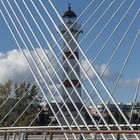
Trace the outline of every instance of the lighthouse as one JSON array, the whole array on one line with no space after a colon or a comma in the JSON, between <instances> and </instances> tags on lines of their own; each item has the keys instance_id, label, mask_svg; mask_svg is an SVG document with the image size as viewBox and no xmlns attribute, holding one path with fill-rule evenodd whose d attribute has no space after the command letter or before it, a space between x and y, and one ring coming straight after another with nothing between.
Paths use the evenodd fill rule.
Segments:
<instances>
[{"instance_id":1,"label":"lighthouse","mask_svg":"<svg viewBox=\"0 0 140 140\"><path fill-rule=\"evenodd\" d=\"M79 54L78 47L75 42L72 38L70 34L64 25L60 25L60 30L67 43L67 45L64 41L63 46L63 52L62 61L65 72L63 72L63 84L65 88L65 89L62 90L62 96L70 111L74 118L77 118L76 121L80 126L81 124L82 126L83 122L68 95L69 94L70 96L77 108L80 112L82 115L84 119L85 117L85 111L83 108L81 111L82 105L81 100L78 98L81 97L82 99L81 90L81 85L79 80L80 78L80 67L77 62L76 59L76 57L79 62ZM78 37L81 32L82 34L81 26L80 24L76 22L77 16L75 12L71 10L71 7L69 3L68 9L65 13L64 12L63 19L66 25L69 29L71 33L74 37L76 41L78 41ZM64 107L63 109L62 107L63 112L67 119L70 124L73 124L73 121L69 114ZM58 117L63 125L65 125L65 122L62 116L60 114L59 117ZM71 50L69 48L70 46ZM66 75L67 73L68 77ZM67 62L66 60L67 58ZM78 79L77 77L78 75Z\"/></svg>"},{"instance_id":2,"label":"lighthouse","mask_svg":"<svg viewBox=\"0 0 140 140\"><path fill-rule=\"evenodd\" d=\"M75 57L73 56L73 55L68 47L64 42L63 47L63 51L65 56L62 57L63 66L65 71L69 77L69 80L67 77L63 72L63 83L65 88L70 95L75 104L79 104L81 103L77 94L78 92L79 95L80 97L81 95L81 85L75 74L76 73L79 78L80 78L80 69L75 58L77 56L78 61L79 59L79 54L77 46L75 42L72 38L68 31L67 30L64 25L61 25L60 28L62 34L72 51L75 55ZM68 9L65 13L64 12L63 19L66 25L69 29L72 34L77 41L78 41L78 37L81 32L82 32L80 28L81 28L80 24L76 22L77 15L76 15L74 11L71 10L71 7L69 3ZM63 88L62 95L63 99L67 102L65 103L71 103L70 99L68 99L68 96L65 90ZM70 63L74 70L74 71L73 71L68 63L69 62ZM77 91L75 91L73 87L74 84L74 86L76 90ZM67 57L68 62L66 60ZM71 82L73 84L72 86ZM75 73L73 72L75 71Z\"/></svg>"}]
</instances>

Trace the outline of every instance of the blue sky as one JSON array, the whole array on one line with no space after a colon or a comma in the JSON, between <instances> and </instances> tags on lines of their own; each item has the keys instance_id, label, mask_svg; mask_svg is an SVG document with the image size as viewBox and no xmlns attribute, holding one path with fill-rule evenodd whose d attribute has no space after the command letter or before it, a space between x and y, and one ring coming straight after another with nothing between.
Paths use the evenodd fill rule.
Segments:
<instances>
[{"instance_id":1,"label":"blue sky","mask_svg":"<svg viewBox=\"0 0 140 140\"><path fill-rule=\"evenodd\" d=\"M139 59L140 45L139 47L140 41L140 36L136 43L135 47L126 67L121 79L123 84L118 86L116 93L116 99L121 102L128 102L132 101L132 97L134 96L134 92L137 85L135 84L137 79L140 78L140 70ZM106 64L117 46L133 18L140 7L140 1L136 0L136 1L132 8L126 17L123 21L120 26L106 46L106 47L102 53L95 63L97 70L100 70L102 65ZM115 78L120 71L129 50L140 27L139 20L140 22L140 15L138 15L135 20L133 24L121 46L109 67L110 75ZM92 61L113 30L120 20L130 5L134 0L126 0L126 1L115 17L110 23L101 35L94 44L90 50L87 54L88 58ZM96 37L122 2L122 0L118 0L113 3L113 5L93 30L84 41L80 44L81 48L85 51L91 43ZM18 49L15 42L10 33L1 15L0 18L0 26L1 24L0 33L1 43L0 52L8 55L7 52L14 49ZM54 4L61 15L66 11L69 3L71 3L72 10L74 10L78 16L92 0L76 0L78 1L72 0L52 0L53 4ZM79 42L89 30L103 13L107 8L113 0L106 0L102 7L99 10L86 25L83 29L83 33L79 37ZM18 3L23 11L25 15L41 42L45 49L49 49L48 48L41 35L38 31L35 25L30 17L28 12L21 0L17 0ZM103 0L96 0L91 6L85 13L78 21L82 25L95 10ZM45 13L42 9L38 1L34 1L36 5L42 14L43 17L47 24L51 27L52 31L58 39L60 37L49 19ZM35 11L35 10L29 1L25 1L33 13L37 20L41 28L46 36L50 36ZM57 24L60 25L61 23L50 5L47 0L43 2L49 11ZM10 1L12 6L14 7L17 14L22 22L24 27L26 28L29 35L31 34L28 29L22 17L19 13L13 1ZM106 83L110 90L113 88L114 81L108 77L104 79L105 84ZM1 8L6 17L8 17L2 5L0 5ZM38 47L34 39L31 37L35 46ZM55 44L51 37L49 39L52 44ZM4 1L7 6L8 8L8 4ZM0 66L1 70L4 67ZM24 72L23 76L24 75L28 72ZM14 16L12 15L13 19L15 20ZM58 51L56 47L56 53ZM86 84L88 86L87 81ZM88 88L90 89L90 85ZM138 98L140 99L140 95Z\"/></svg>"}]
</instances>

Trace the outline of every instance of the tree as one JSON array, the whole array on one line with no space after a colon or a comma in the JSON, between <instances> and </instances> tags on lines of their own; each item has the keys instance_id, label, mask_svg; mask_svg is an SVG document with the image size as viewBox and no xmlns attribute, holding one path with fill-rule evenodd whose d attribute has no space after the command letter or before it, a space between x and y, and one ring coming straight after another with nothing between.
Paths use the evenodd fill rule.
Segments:
<instances>
[{"instance_id":1,"label":"tree","mask_svg":"<svg viewBox=\"0 0 140 140\"><path fill-rule=\"evenodd\" d=\"M24 110L25 110L29 104L33 101L33 102L30 106L22 116L19 120L17 124L26 126L28 124L26 123L32 120L31 118L34 118L37 112L38 112L39 104L40 103L42 98L40 97L42 96L38 96L38 89L36 85L32 85L29 83L24 83L26 82L22 83L18 89L17 91L16 89L15 95L16 99L21 100L20 102L15 109L15 111L19 116L23 111ZM19 85L17 84L16 83L15 88Z\"/></svg>"},{"instance_id":2,"label":"tree","mask_svg":"<svg viewBox=\"0 0 140 140\"><path fill-rule=\"evenodd\" d=\"M22 125L25 126L29 125L29 124L35 116L38 111L39 105L42 99L41 96L38 96L38 89L36 85L32 85L29 83L23 82L22 84L16 83L13 87L12 81L9 80L3 84L0 85L0 93L1 97L2 97L0 101L0 106L10 94L11 91L16 89L14 96L13 96L9 99L6 102L2 108L0 108L0 122L3 118L5 119L1 122L0 126L11 126L21 114L23 115L17 120L16 126ZM27 107L33 100L33 103L31 104L27 110L26 109ZM6 114L10 111L11 109L11 111L7 116ZM18 101L18 103L15 107L15 105ZM23 112L25 113L21 113L25 110L27 111ZM6 115L6 118L5 116Z\"/></svg>"},{"instance_id":3,"label":"tree","mask_svg":"<svg viewBox=\"0 0 140 140\"><path fill-rule=\"evenodd\" d=\"M9 96L12 89L12 84L14 83L10 80L6 81L4 84L0 84L0 96L4 97L2 98L7 98Z\"/></svg>"}]
</instances>

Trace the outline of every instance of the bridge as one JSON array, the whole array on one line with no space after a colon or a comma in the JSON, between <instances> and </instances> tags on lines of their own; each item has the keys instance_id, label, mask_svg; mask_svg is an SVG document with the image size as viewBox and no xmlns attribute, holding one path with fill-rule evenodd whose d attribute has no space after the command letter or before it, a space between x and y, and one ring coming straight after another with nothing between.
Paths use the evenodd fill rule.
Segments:
<instances>
[{"instance_id":1,"label":"bridge","mask_svg":"<svg viewBox=\"0 0 140 140\"><path fill-rule=\"evenodd\" d=\"M65 3L62 1L57 2L49 0L45 1L41 0L0 0L0 13L3 26L6 30L5 31L12 39L16 48L13 54L18 53L18 57L15 56L16 66L12 60L13 66L18 68L18 63L22 64L14 82L14 78L0 84L0 93L1 97L0 102L0 139L9 140L40 139L44 140L48 139L53 140L68 140L72 139L77 140L103 140L140 140L140 97L139 93L140 81L140 66L138 62L140 49L139 45L140 39L140 26L139 22L140 16L140 0L97 0L73 1L70 3ZM21 72L25 65L28 72L23 76ZM20 62L24 59L23 63ZM14 73L14 70L10 74Z\"/></svg>"}]
</instances>

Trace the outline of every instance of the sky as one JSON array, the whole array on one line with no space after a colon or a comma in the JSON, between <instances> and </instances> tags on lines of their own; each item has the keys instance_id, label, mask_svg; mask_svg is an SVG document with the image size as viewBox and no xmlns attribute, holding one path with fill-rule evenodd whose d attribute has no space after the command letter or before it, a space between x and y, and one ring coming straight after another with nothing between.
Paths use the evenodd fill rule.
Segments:
<instances>
[{"instance_id":1,"label":"sky","mask_svg":"<svg viewBox=\"0 0 140 140\"><path fill-rule=\"evenodd\" d=\"M0 84L9 79L13 80L14 82L18 82L24 79L24 78L30 71L9 30L6 25L4 19L0 14L0 38L1 42L0 47ZM136 41L135 46L125 68L115 92L114 96L117 102L132 102L137 85L140 78L140 71L139 58L140 46L139 48L140 40L139 36ZM140 28L140 15L138 14L135 19L131 27L111 63L107 69L104 76L103 75L103 80L110 91L112 90L116 80L121 70L129 51ZM121 23L104 49L98 58L94 63L94 67L95 67L99 74L101 74L105 68L111 56L117 47L120 41L127 30L132 21L140 7L140 1L136 0L134 4L130 10L127 15ZM86 54L89 60L93 61L96 56L125 13L131 4L132 4L133 0L126 0L118 12L92 46L90 50ZM79 43L81 48L86 52L87 49L107 23L111 17L115 12L122 2L122 0L118 0L113 3L111 7L101 19L90 34L86 38L83 42ZM82 14L81 13L91 1L91 0L52 0L52 4L53 3L60 14L63 15L68 8L68 3L70 3L73 11L78 15ZM93 26L100 17L109 6L113 0L106 0L100 8L83 28L83 34L79 34L79 42ZM29 23L40 41L46 52L49 52L49 49L41 35L38 31L25 6L21 0L17 0L17 1ZM87 20L94 12L103 1L104 0L95 0L85 13L79 18L77 22L83 25ZM55 44L53 40L42 22L36 12L33 6L30 1L25 1L27 5L30 9L35 17L44 33L48 38L51 44ZM41 54L39 47L32 36L26 24L18 10L15 4L14 0L10 1L16 12L19 18L33 42L33 44L37 50ZM35 4L41 13L45 21L49 26L57 38L59 40L60 36L55 29L49 18L45 13L41 6L37 0ZM43 1L45 6L51 14L55 21L58 26L62 24L56 15L48 1ZM96 82L96 77L94 72L90 69L88 73L93 82ZM83 58L80 62L85 69L88 70L89 66L86 60ZM2 4L0 4L0 8L10 23L10 20ZM91 88L85 76L83 82L90 92ZM104 91L99 84L98 88L101 92L106 100L109 99L104 95ZM20 41L19 43L25 52L28 58L30 59L26 50L24 46ZM3 0L8 9L10 13L12 12L7 2ZM16 20L13 14L11 14L13 19L18 27L20 27ZM56 46L55 51L59 55L59 50ZM33 78L29 78L29 81L33 81ZM140 94L137 100L140 101ZM53 58L52 53L49 58ZM81 58L83 53L80 53ZM83 75L82 70L80 75ZM60 42L62 45L63 43L61 40ZM34 52L30 46L33 54ZM15 36L19 39L18 35ZM21 28L19 28L22 34ZM23 38L27 41L23 35ZM48 63L46 61L46 66ZM11 23L11 27L13 27ZM57 66L57 64L54 65Z\"/></svg>"}]
</instances>

